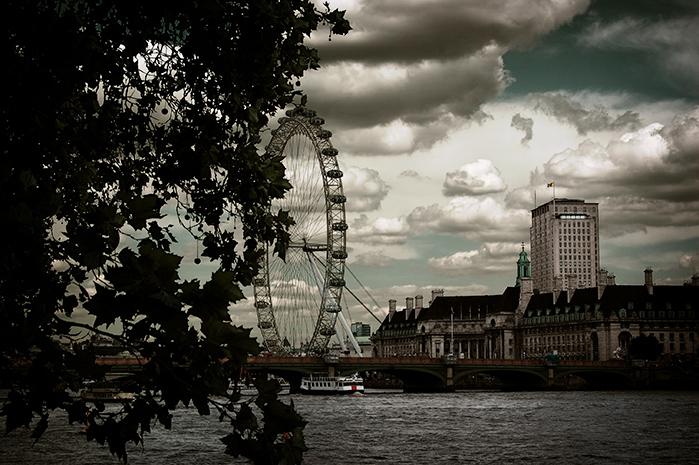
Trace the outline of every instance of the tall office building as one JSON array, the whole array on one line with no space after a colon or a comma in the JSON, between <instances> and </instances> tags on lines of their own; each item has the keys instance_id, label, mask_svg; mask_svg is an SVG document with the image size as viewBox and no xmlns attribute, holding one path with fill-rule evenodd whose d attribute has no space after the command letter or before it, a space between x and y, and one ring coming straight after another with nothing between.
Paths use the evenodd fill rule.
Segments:
<instances>
[{"instance_id":1,"label":"tall office building","mask_svg":"<svg viewBox=\"0 0 699 465\"><path fill-rule=\"evenodd\" d=\"M530 230L531 258L531 271L534 288L543 293L566 289L570 287L581 288L596 287L599 267L599 238L598 203L587 203L583 200L563 199L555 199L532 210L532 224Z\"/></svg>"}]
</instances>

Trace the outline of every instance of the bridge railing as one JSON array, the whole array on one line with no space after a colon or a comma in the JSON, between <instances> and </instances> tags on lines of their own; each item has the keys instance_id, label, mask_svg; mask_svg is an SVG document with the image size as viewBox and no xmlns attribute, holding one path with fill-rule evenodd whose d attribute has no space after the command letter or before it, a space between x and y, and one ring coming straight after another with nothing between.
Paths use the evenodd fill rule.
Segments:
<instances>
[{"instance_id":1,"label":"bridge railing","mask_svg":"<svg viewBox=\"0 0 699 465\"><path fill-rule=\"evenodd\" d=\"M442 358L433 358L426 356L396 356L392 357L339 357L338 364L381 364L385 363L398 364L439 364L443 363ZM456 363L459 365L505 365L540 366L544 363L542 359L534 358L528 359L458 359ZM248 357L248 363L261 364L300 364L325 363L325 360L321 357ZM558 366L596 366L619 367L628 366L628 362L620 360L602 361L560 360Z\"/></svg>"}]
</instances>

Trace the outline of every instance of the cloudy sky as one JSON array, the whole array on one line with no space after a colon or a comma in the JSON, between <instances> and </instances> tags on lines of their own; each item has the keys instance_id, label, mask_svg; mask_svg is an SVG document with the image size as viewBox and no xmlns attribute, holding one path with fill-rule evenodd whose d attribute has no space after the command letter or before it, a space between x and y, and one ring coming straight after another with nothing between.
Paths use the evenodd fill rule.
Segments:
<instances>
[{"instance_id":1,"label":"cloudy sky","mask_svg":"<svg viewBox=\"0 0 699 465\"><path fill-rule=\"evenodd\" d=\"M645 267L652 266L656 283L683 283L699 268L699 9L697 1L574 0L332 0L331 7L345 9L353 28L349 36L329 38L321 32L310 40L322 58L322 68L303 77L302 88L308 95L308 105L326 120L325 128L333 131L332 144L339 149L348 212L348 266L379 303L378 315L382 318L392 297L403 307L405 297L423 294L427 303L432 289L444 289L446 295L497 294L515 283L516 264L522 241L529 252L530 209L552 198L546 183L555 182L556 196L600 202L601 263L622 284L641 284ZM251 300L234 310L234 321L250 326L255 323ZM350 297L351 320L378 323ZM348 274L348 283L368 306L376 307Z\"/></svg>"}]
</instances>

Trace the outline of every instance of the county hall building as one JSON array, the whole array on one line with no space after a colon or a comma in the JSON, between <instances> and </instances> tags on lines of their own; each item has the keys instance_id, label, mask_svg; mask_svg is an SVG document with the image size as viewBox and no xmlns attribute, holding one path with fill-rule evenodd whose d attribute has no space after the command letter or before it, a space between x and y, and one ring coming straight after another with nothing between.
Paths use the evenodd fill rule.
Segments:
<instances>
[{"instance_id":1,"label":"county hall building","mask_svg":"<svg viewBox=\"0 0 699 465\"><path fill-rule=\"evenodd\" d=\"M598 204L566 199L556 199L533 210L531 233L532 264L523 247L517 265L516 283L501 294L473 296L445 296L443 290L432 290L431 300L425 304L421 295L406 298L405 307L398 310L396 300L389 301L389 312L372 338L375 357L422 355L437 357L452 353L460 358L493 358L520 359L556 353L564 359L585 360L607 360L625 357L631 339L643 334L655 336L662 345L666 355L694 357L699 347L699 278L695 275L686 285L655 285L650 268L644 270L644 285L617 285L614 277L599 267Z\"/></svg>"}]
</instances>

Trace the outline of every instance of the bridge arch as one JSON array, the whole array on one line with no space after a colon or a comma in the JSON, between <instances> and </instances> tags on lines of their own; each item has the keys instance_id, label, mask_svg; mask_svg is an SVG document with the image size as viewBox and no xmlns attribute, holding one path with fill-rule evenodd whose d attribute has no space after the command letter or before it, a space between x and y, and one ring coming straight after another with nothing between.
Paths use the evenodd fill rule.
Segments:
<instances>
[{"instance_id":1,"label":"bridge arch","mask_svg":"<svg viewBox=\"0 0 699 465\"><path fill-rule=\"evenodd\" d=\"M503 389L510 389L516 387L519 389L533 389L542 388L547 386L547 376L540 370L528 369L524 368L519 370L491 368L475 367L467 369L460 369L454 376L454 384L458 385L460 381L471 376L482 374L494 377L501 381Z\"/></svg>"},{"instance_id":2,"label":"bridge arch","mask_svg":"<svg viewBox=\"0 0 699 465\"><path fill-rule=\"evenodd\" d=\"M635 379L632 371L609 370L590 368L577 368L575 369L560 369L556 371L553 380L558 380L569 375L574 375L580 377L585 381L587 389L609 389L633 387Z\"/></svg>"}]
</instances>

